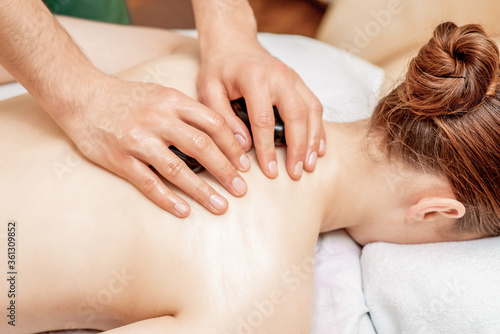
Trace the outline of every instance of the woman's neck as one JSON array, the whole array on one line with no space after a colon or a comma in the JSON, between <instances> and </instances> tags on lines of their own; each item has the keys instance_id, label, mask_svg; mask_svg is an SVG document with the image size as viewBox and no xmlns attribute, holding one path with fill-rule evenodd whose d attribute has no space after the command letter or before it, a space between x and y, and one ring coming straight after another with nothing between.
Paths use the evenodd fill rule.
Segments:
<instances>
[{"instance_id":1,"label":"woman's neck","mask_svg":"<svg viewBox=\"0 0 500 334\"><path fill-rule=\"evenodd\" d=\"M377 150L375 145L367 145L366 136L369 125L368 120L349 123L324 123L327 136L327 152L320 162L315 173L318 199L322 203L323 213L323 221L321 227L321 232L359 225L373 219L385 209L389 208L394 197L394 190L391 179L394 173L394 168L388 165Z\"/></svg>"}]
</instances>

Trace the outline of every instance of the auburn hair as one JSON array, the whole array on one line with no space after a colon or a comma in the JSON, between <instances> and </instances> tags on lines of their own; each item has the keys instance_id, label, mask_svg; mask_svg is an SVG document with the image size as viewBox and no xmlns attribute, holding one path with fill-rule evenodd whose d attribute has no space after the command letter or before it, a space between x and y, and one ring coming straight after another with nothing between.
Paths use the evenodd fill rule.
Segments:
<instances>
[{"instance_id":1,"label":"auburn hair","mask_svg":"<svg viewBox=\"0 0 500 334\"><path fill-rule=\"evenodd\" d=\"M480 233L486 236L500 235L500 100L498 83L499 69L499 50L480 25L471 24L458 27L455 23L447 22L437 26L430 41L421 48L417 56L411 60L404 82L379 101L371 120L371 131L382 137L382 147L390 158L396 158L413 168L432 172L446 176L457 199L466 206L466 214L455 223L455 230Z\"/></svg>"}]
</instances>

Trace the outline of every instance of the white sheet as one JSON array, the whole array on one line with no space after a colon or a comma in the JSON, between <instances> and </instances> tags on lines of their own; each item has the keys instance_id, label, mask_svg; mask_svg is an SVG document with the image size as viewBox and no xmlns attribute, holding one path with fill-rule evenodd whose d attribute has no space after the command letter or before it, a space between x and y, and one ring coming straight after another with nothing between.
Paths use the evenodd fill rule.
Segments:
<instances>
[{"instance_id":1,"label":"white sheet","mask_svg":"<svg viewBox=\"0 0 500 334\"><path fill-rule=\"evenodd\" d=\"M343 51L318 41L304 37L287 35L266 34L259 34L259 40L270 52L293 68L317 96L325 107L324 119L331 121L350 121L365 118L370 115L376 101L384 76L383 71L377 67ZM367 313L369 309L365 306L361 283L361 270L359 260L360 249L344 231L330 233L320 237L315 258L314 315L313 334L322 334L350 333L373 334L374 330ZM18 83L0 87L0 99L21 94L25 91ZM188 31L184 34L193 35L194 31Z\"/></svg>"},{"instance_id":2,"label":"white sheet","mask_svg":"<svg viewBox=\"0 0 500 334\"><path fill-rule=\"evenodd\" d=\"M3 84L5 85L0 85L0 101L15 96L27 93L26 89L23 86L16 82L12 82L14 83Z\"/></svg>"},{"instance_id":3,"label":"white sheet","mask_svg":"<svg viewBox=\"0 0 500 334\"><path fill-rule=\"evenodd\" d=\"M352 334L356 333L369 334L376 334L369 316L362 289L362 282L361 269L359 261L361 249L347 234L344 230L339 230L320 235L314 257L314 312L312 333L319 334Z\"/></svg>"}]
</instances>

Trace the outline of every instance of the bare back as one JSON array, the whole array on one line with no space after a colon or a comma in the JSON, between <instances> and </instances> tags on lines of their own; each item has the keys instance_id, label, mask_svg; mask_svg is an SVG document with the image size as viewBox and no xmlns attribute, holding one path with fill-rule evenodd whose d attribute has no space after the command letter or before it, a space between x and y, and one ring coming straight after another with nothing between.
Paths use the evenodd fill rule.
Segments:
<instances>
[{"instance_id":1,"label":"bare back","mask_svg":"<svg viewBox=\"0 0 500 334\"><path fill-rule=\"evenodd\" d=\"M191 200L192 212L188 219L181 220L161 210L127 182L86 160L64 134L31 97L23 96L0 102L0 132L3 137L0 146L0 193L2 233L6 233L8 221L16 221L16 308L17 320L16 328L0 322L0 332L20 333L72 328L108 329L155 317L170 316L169 325L173 333L178 328L183 333L234 333L248 327L255 333L304 333L309 331L312 303L312 256L321 221L314 198L313 174L306 174L300 182L291 181L283 167L277 180L269 180L261 172L252 153L252 169L243 175L249 186L248 194L242 198L234 198L214 182L206 172L202 176L229 200L230 208L222 217L213 215ZM163 84L188 90L194 87L196 68L191 56L174 55L142 65L122 75L131 80L143 79L148 66L173 66L170 74L162 79ZM5 293L9 288L7 281L3 280L0 286L2 293L1 305L5 311L10 302ZM182 73L192 73L186 77L174 69L179 62L184 64ZM1 238L1 249L7 250L7 238ZM283 151L279 151L279 165L284 167Z\"/></svg>"}]
</instances>

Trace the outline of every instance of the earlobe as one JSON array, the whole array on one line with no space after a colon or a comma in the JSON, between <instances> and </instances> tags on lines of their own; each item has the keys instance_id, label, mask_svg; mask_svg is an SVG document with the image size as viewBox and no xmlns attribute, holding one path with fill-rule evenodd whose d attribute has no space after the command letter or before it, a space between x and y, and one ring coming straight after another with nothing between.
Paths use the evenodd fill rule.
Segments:
<instances>
[{"instance_id":1,"label":"earlobe","mask_svg":"<svg viewBox=\"0 0 500 334\"><path fill-rule=\"evenodd\" d=\"M457 219L463 217L466 211L465 206L460 202L455 199L443 197L425 197L409 208L406 218L407 223L411 223L427 221L445 218Z\"/></svg>"}]
</instances>

